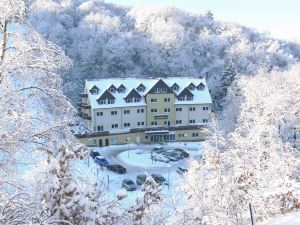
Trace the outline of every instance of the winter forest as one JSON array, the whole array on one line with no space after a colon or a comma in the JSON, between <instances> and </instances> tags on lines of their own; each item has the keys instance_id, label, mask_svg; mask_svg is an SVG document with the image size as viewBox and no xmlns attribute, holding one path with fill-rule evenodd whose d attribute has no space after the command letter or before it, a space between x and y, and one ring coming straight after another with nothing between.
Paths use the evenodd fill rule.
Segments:
<instances>
[{"instance_id":1,"label":"winter forest","mask_svg":"<svg viewBox=\"0 0 300 225\"><path fill-rule=\"evenodd\" d=\"M216 21L213 12L192 13L171 7L127 7L94 0L0 0L0 225L28 224L79 225L161 225L247 225L251 223L249 203L252 207L257 225L274 217L296 212L300 207L300 44L273 38L269 35L241 25ZM82 90L85 79L116 77L167 77L172 76L206 77L215 106L211 122L207 128L207 143L203 149L201 160L189 159L188 170L178 182L176 190L169 196L148 176L142 188L142 196L132 204L124 204L125 194L121 192L108 199L104 183L95 176L86 176L79 167L89 154L87 147L79 143L70 130L70 125L78 119L75 105L78 95Z\"/></svg>"}]
</instances>

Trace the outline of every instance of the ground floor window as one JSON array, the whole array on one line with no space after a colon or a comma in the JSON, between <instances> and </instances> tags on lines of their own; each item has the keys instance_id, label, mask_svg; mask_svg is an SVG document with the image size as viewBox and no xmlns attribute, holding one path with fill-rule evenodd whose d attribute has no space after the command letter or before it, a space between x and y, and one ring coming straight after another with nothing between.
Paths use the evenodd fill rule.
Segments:
<instances>
[{"instance_id":1,"label":"ground floor window","mask_svg":"<svg viewBox=\"0 0 300 225\"><path fill-rule=\"evenodd\" d=\"M195 138L199 137L199 134L197 133L192 133L192 137Z\"/></svg>"},{"instance_id":2,"label":"ground floor window","mask_svg":"<svg viewBox=\"0 0 300 225\"><path fill-rule=\"evenodd\" d=\"M112 137L111 139L111 143L117 143L118 140L117 137Z\"/></svg>"}]
</instances>

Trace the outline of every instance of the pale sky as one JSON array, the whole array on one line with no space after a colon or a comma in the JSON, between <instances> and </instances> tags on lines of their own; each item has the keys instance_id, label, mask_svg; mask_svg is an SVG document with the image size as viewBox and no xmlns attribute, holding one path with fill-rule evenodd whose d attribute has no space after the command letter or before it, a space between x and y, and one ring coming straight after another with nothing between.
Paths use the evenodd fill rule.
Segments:
<instances>
[{"instance_id":1,"label":"pale sky","mask_svg":"<svg viewBox=\"0 0 300 225\"><path fill-rule=\"evenodd\" d=\"M274 37L283 39L296 40L300 42L300 0L106 0L106 2L116 3L124 5L140 6L155 5L164 5L173 6L190 11L198 13L205 13L208 9L212 11L216 20L231 22L236 22L240 24L255 28L261 31L268 31Z\"/></svg>"}]
</instances>

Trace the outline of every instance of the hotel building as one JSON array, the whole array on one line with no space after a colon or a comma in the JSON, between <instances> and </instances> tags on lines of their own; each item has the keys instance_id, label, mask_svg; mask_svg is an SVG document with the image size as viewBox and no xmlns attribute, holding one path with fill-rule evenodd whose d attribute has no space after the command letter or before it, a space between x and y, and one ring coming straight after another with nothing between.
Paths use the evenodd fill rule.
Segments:
<instances>
[{"instance_id":1,"label":"hotel building","mask_svg":"<svg viewBox=\"0 0 300 225\"><path fill-rule=\"evenodd\" d=\"M85 125L91 132L87 134L82 134L77 136L84 142L91 141L93 145L101 146L105 146L113 144L136 143L158 142L173 141L198 141L204 139L203 126L209 122L210 113L212 109L212 102L209 90L204 78L172 77L173 78L147 79L129 78L86 80L83 93L80 94L81 100L78 104L79 114L83 119Z\"/></svg>"}]
</instances>

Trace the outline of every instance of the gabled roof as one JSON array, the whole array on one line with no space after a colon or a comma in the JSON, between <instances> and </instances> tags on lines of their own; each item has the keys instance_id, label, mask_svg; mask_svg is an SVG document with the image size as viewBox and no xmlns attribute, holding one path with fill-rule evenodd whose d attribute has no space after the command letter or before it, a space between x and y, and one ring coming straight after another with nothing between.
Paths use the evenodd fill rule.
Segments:
<instances>
[{"instance_id":1,"label":"gabled roof","mask_svg":"<svg viewBox=\"0 0 300 225\"><path fill-rule=\"evenodd\" d=\"M121 88L126 89L126 88L122 83L120 86L119 84L118 90Z\"/></svg>"},{"instance_id":2,"label":"gabled roof","mask_svg":"<svg viewBox=\"0 0 300 225\"><path fill-rule=\"evenodd\" d=\"M191 86L195 88L196 87L192 81L188 86L188 88L191 87Z\"/></svg>"},{"instance_id":3,"label":"gabled roof","mask_svg":"<svg viewBox=\"0 0 300 225\"><path fill-rule=\"evenodd\" d=\"M138 87L143 87L145 89L146 88L141 82L137 87L136 89L140 88Z\"/></svg>"},{"instance_id":4,"label":"gabled roof","mask_svg":"<svg viewBox=\"0 0 300 225\"><path fill-rule=\"evenodd\" d=\"M113 84L108 88L110 90L112 88L117 89Z\"/></svg>"},{"instance_id":5,"label":"gabled roof","mask_svg":"<svg viewBox=\"0 0 300 225\"><path fill-rule=\"evenodd\" d=\"M100 101L98 100L103 100L110 99L108 100L113 100L116 98L112 95L113 94L108 91L109 90L104 90L106 91L96 100Z\"/></svg>"},{"instance_id":6,"label":"gabled roof","mask_svg":"<svg viewBox=\"0 0 300 225\"><path fill-rule=\"evenodd\" d=\"M179 86L176 82L170 87L177 86L179 89Z\"/></svg>"},{"instance_id":7,"label":"gabled roof","mask_svg":"<svg viewBox=\"0 0 300 225\"><path fill-rule=\"evenodd\" d=\"M134 89L132 89L129 93L125 98L125 99L136 98L141 98L142 96Z\"/></svg>"},{"instance_id":8,"label":"gabled roof","mask_svg":"<svg viewBox=\"0 0 300 225\"><path fill-rule=\"evenodd\" d=\"M98 90L97 91L101 90L95 85L93 85L92 88L89 89L90 92L94 89Z\"/></svg>"},{"instance_id":9,"label":"gabled roof","mask_svg":"<svg viewBox=\"0 0 300 225\"><path fill-rule=\"evenodd\" d=\"M157 93L155 92L156 88L166 88L166 91L168 91L164 93L174 93L172 89L161 79L159 79L156 83L147 93L148 94L150 94Z\"/></svg>"},{"instance_id":10,"label":"gabled roof","mask_svg":"<svg viewBox=\"0 0 300 225\"><path fill-rule=\"evenodd\" d=\"M185 96L189 97L193 97L194 96L192 92L186 87L185 87L180 94L177 95L178 99L180 97L185 97Z\"/></svg>"},{"instance_id":11,"label":"gabled roof","mask_svg":"<svg viewBox=\"0 0 300 225\"><path fill-rule=\"evenodd\" d=\"M205 86L202 82L196 87L205 87Z\"/></svg>"}]
</instances>

